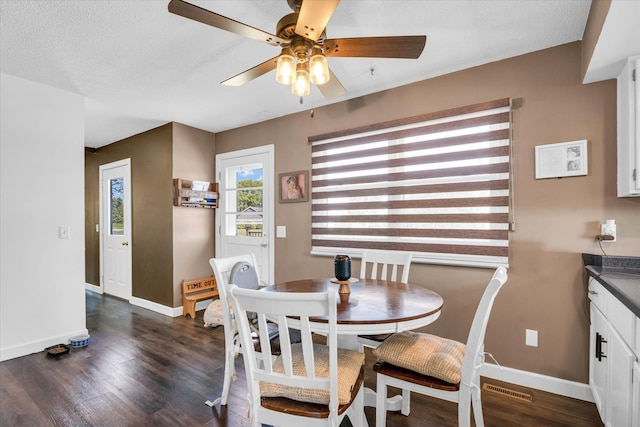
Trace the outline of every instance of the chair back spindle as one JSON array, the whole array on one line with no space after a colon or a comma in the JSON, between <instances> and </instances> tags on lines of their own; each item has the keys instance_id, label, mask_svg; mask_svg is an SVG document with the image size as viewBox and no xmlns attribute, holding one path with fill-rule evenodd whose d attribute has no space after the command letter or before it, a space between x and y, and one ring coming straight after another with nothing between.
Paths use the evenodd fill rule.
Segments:
<instances>
[{"instance_id":1,"label":"chair back spindle","mask_svg":"<svg viewBox=\"0 0 640 427\"><path fill-rule=\"evenodd\" d=\"M401 283L408 283L409 273L412 257L411 252L394 251L366 250L362 256L361 263L360 278L368 278L378 280L398 281L398 276L401 269L400 280Z\"/></svg>"}]
</instances>

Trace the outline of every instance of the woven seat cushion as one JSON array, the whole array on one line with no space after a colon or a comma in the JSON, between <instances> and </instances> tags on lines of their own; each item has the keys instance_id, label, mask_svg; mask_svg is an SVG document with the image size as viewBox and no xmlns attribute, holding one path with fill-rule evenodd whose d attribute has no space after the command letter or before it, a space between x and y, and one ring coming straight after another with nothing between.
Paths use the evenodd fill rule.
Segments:
<instances>
[{"instance_id":1,"label":"woven seat cushion","mask_svg":"<svg viewBox=\"0 0 640 427\"><path fill-rule=\"evenodd\" d=\"M394 333L373 351L379 361L417 372L421 374L434 377L453 384L459 383L461 376L461 367L465 352L466 346L459 342L428 334L412 332Z\"/></svg>"},{"instance_id":2,"label":"woven seat cushion","mask_svg":"<svg viewBox=\"0 0 640 427\"><path fill-rule=\"evenodd\" d=\"M353 387L357 380L365 358L364 354L352 350L338 349L338 403L342 405L350 402ZM305 402L329 405L329 391L321 389L308 389L261 381L260 386L262 397L284 397ZM329 374L329 349L326 345L314 344L315 370L315 376L327 378ZM292 361L294 375L306 375L301 344L292 344ZM282 360L280 355L273 364L273 372L284 373Z\"/></svg>"}]
</instances>

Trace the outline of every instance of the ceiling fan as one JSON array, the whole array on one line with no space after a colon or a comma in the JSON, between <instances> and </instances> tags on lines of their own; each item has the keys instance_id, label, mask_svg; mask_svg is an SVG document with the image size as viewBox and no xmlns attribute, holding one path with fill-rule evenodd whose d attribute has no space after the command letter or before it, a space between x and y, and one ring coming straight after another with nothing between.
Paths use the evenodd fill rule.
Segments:
<instances>
[{"instance_id":1,"label":"ceiling fan","mask_svg":"<svg viewBox=\"0 0 640 427\"><path fill-rule=\"evenodd\" d=\"M325 29L326 25L337 7L339 0L286 0L293 12L281 18L276 26L276 36L243 23L181 0L171 0L168 6L169 12L249 38L282 48L279 55L221 82L223 85L240 86L276 68L276 79L279 83L291 85L293 94L300 97L308 95L310 91L310 83L314 83L326 99L336 98L345 94L346 90L328 66L326 57L368 57L417 59L423 51L426 41L426 35L327 39Z\"/></svg>"}]
</instances>

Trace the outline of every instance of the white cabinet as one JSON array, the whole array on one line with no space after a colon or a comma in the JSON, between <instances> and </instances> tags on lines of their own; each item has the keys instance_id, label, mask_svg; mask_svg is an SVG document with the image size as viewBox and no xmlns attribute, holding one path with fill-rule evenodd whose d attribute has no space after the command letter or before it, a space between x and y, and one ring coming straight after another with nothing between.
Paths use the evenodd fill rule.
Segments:
<instances>
[{"instance_id":1,"label":"white cabinet","mask_svg":"<svg viewBox=\"0 0 640 427\"><path fill-rule=\"evenodd\" d=\"M618 136L617 147L618 171L618 197L640 196L640 86L638 82L638 69L640 69L640 56L630 57L617 80L617 132Z\"/></svg>"},{"instance_id":2,"label":"white cabinet","mask_svg":"<svg viewBox=\"0 0 640 427\"><path fill-rule=\"evenodd\" d=\"M594 279L590 278L589 282L590 314L591 319L590 332L589 379L595 402L605 426L610 427L625 427L629 426L640 427L636 424L632 424L632 417L637 416L637 412L640 405L638 386L640 379L634 371L637 367L638 361L634 353L635 339L635 330L639 322L636 316L616 298Z\"/></svg>"}]
</instances>

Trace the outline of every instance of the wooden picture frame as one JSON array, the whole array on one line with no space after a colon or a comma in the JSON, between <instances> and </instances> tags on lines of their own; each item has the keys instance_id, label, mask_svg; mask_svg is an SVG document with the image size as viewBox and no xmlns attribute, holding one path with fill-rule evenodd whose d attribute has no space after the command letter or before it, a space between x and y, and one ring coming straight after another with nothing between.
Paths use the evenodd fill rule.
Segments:
<instances>
[{"instance_id":1,"label":"wooden picture frame","mask_svg":"<svg viewBox=\"0 0 640 427\"><path fill-rule=\"evenodd\" d=\"M536 179L583 176L588 174L588 164L587 139L554 144L540 145L535 147L535 167Z\"/></svg>"},{"instance_id":2,"label":"wooden picture frame","mask_svg":"<svg viewBox=\"0 0 640 427\"><path fill-rule=\"evenodd\" d=\"M304 170L305 171L298 171L279 174L279 201L282 203L287 203L304 202L308 201L309 184L308 171Z\"/></svg>"}]
</instances>

